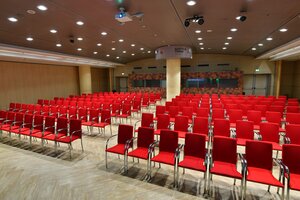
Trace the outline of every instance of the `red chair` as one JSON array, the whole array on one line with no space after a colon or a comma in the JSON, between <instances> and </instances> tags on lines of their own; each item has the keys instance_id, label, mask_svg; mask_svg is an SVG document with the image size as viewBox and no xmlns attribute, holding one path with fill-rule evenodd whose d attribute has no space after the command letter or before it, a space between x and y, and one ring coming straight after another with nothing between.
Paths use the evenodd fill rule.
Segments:
<instances>
[{"instance_id":1,"label":"red chair","mask_svg":"<svg viewBox=\"0 0 300 200\"><path fill-rule=\"evenodd\" d=\"M289 113L299 113L300 111L300 110L299 106L287 106L286 108L286 112Z\"/></svg>"},{"instance_id":2,"label":"red chair","mask_svg":"<svg viewBox=\"0 0 300 200\"><path fill-rule=\"evenodd\" d=\"M268 106L266 105L255 105L254 108L254 110L259 111L261 111L261 116L264 117L265 117L266 112L268 108Z\"/></svg>"},{"instance_id":3,"label":"red chair","mask_svg":"<svg viewBox=\"0 0 300 200\"><path fill-rule=\"evenodd\" d=\"M101 118L100 122L96 123L98 122L92 124L93 127L97 127L100 135L101 133L102 132L105 136L105 128L106 126L110 126L110 132L112 136L112 130L111 119L111 115L110 110L102 110L101 113Z\"/></svg>"},{"instance_id":4,"label":"red chair","mask_svg":"<svg viewBox=\"0 0 300 200\"><path fill-rule=\"evenodd\" d=\"M282 148L279 144L279 137L280 139L279 132L279 125L275 123L271 123L267 122L268 123L261 123L260 125L260 129L259 136L262 141L264 141L272 143L273 149L274 150L281 151L282 149Z\"/></svg>"},{"instance_id":5,"label":"red chair","mask_svg":"<svg viewBox=\"0 0 300 200\"><path fill-rule=\"evenodd\" d=\"M124 122L123 121L123 119L126 119L126 123L128 118L130 118L130 124L132 123L131 118L131 104L124 104L122 108L122 113L116 116L119 118L120 118L120 123Z\"/></svg>"},{"instance_id":6,"label":"red chair","mask_svg":"<svg viewBox=\"0 0 300 200\"><path fill-rule=\"evenodd\" d=\"M212 120L217 119L224 119L225 115L225 110L224 109L216 108L217 109L212 109Z\"/></svg>"},{"instance_id":7,"label":"red chair","mask_svg":"<svg viewBox=\"0 0 300 200\"><path fill-rule=\"evenodd\" d=\"M132 148L133 129L133 126L129 125L120 124L118 130L118 134L113 135L109 138L108 139L106 143L105 156L105 162L106 168L108 168L107 161L107 154L109 153L113 153L121 155L124 155L124 166L127 166L126 162L126 158L125 154L127 154L126 150L127 151L131 146ZM117 143L115 146L108 148L109 142L114 136L117 136Z\"/></svg>"},{"instance_id":8,"label":"red chair","mask_svg":"<svg viewBox=\"0 0 300 200\"><path fill-rule=\"evenodd\" d=\"M289 124L300 124L300 113L287 113L286 116L286 123Z\"/></svg>"},{"instance_id":9,"label":"red chair","mask_svg":"<svg viewBox=\"0 0 300 200\"><path fill-rule=\"evenodd\" d=\"M285 176L287 179L287 199L291 198L290 197L290 190L295 190L300 191L300 145L284 144L282 150L282 162L285 167L284 174L285 172Z\"/></svg>"},{"instance_id":10,"label":"red chair","mask_svg":"<svg viewBox=\"0 0 300 200\"><path fill-rule=\"evenodd\" d=\"M31 129L22 130L20 133L20 134L28 136L31 138L31 137L35 137L36 132L37 133L41 133L43 132L43 128L44 124L43 125L44 119L44 117L40 115L35 115L33 119L33 121ZM53 125L54 127L55 119L54 121ZM50 117L48 117L52 119L54 118Z\"/></svg>"},{"instance_id":11,"label":"red chair","mask_svg":"<svg viewBox=\"0 0 300 200\"><path fill-rule=\"evenodd\" d=\"M300 124L287 124L286 126L285 143L290 144L295 144L300 145Z\"/></svg>"},{"instance_id":12,"label":"red chair","mask_svg":"<svg viewBox=\"0 0 300 200\"><path fill-rule=\"evenodd\" d=\"M173 122L175 121L175 117L178 115L179 111L179 107L177 106L170 106L169 109L170 121Z\"/></svg>"},{"instance_id":13,"label":"red chair","mask_svg":"<svg viewBox=\"0 0 300 200\"><path fill-rule=\"evenodd\" d=\"M35 116L34 120L34 124L33 129L29 134L33 137L40 138L43 146L44 142L43 138L48 135L51 134L55 134L55 118L53 117L48 116L45 118L45 122L43 127L43 116ZM37 122L35 121L36 119L37 121Z\"/></svg>"},{"instance_id":14,"label":"red chair","mask_svg":"<svg viewBox=\"0 0 300 200\"><path fill-rule=\"evenodd\" d=\"M147 175L145 176L148 176L150 162L151 156L151 150L152 146L154 143L154 129L152 128L143 127L139 127L138 130L137 144L137 148L133 149L131 152L128 152L127 156L130 157L147 160ZM123 166L126 168L124 169L128 169L128 162L127 164L126 162L127 166ZM128 158L125 159L128 161ZM126 146L129 147L131 146Z\"/></svg>"},{"instance_id":15,"label":"red chair","mask_svg":"<svg viewBox=\"0 0 300 200\"><path fill-rule=\"evenodd\" d=\"M176 179L176 167L178 162L178 158L176 154L178 154L179 150L178 139L178 133L174 131L168 130L162 130L160 135L159 148L159 153L151 159L151 161L149 167L149 176L151 179L151 170L152 172L151 162L154 162L161 163L174 166L174 184L175 188L177 186ZM153 154L153 148L152 150L151 154L152 152Z\"/></svg>"},{"instance_id":16,"label":"red chair","mask_svg":"<svg viewBox=\"0 0 300 200\"><path fill-rule=\"evenodd\" d=\"M275 106L273 105L269 107L268 110L269 111L278 112L283 113L284 111L284 106Z\"/></svg>"},{"instance_id":17,"label":"red chair","mask_svg":"<svg viewBox=\"0 0 300 200\"><path fill-rule=\"evenodd\" d=\"M206 135L199 134L187 133L186 135L184 149L184 155L183 160L178 163L178 166L176 166L177 170L177 176L176 180L178 186L179 174L179 167L183 168L184 169L189 169L204 172L204 180L206 176L206 168L208 161L208 156L205 148L206 140ZM206 182L205 180L204 190L206 190Z\"/></svg>"},{"instance_id":18,"label":"red chair","mask_svg":"<svg viewBox=\"0 0 300 200\"><path fill-rule=\"evenodd\" d=\"M137 132L138 131L137 126L138 123L141 123L141 127L145 127L152 128L154 127L153 120L153 113L142 113L142 115L141 120L139 120L136 122L134 128L135 126L135 132Z\"/></svg>"},{"instance_id":19,"label":"red chair","mask_svg":"<svg viewBox=\"0 0 300 200\"><path fill-rule=\"evenodd\" d=\"M260 127L259 126L262 120L261 121L262 114L261 116L261 111L249 110L247 113L247 119L248 121L252 121L254 124L254 128L255 130L259 130Z\"/></svg>"},{"instance_id":20,"label":"red chair","mask_svg":"<svg viewBox=\"0 0 300 200\"><path fill-rule=\"evenodd\" d=\"M119 116L121 109L121 104L117 103L113 103L115 104L112 104L112 108L111 117L112 117L116 118L118 114Z\"/></svg>"},{"instance_id":21,"label":"red chair","mask_svg":"<svg viewBox=\"0 0 300 200\"><path fill-rule=\"evenodd\" d=\"M208 140L209 134L209 128L208 117L195 117L194 120L192 132L195 133L206 135L206 140Z\"/></svg>"},{"instance_id":22,"label":"red chair","mask_svg":"<svg viewBox=\"0 0 300 200\"><path fill-rule=\"evenodd\" d=\"M87 121L83 122L82 121L82 126L87 126L88 132L88 133L92 134L93 132L93 125L97 123L99 123L100 113L101 112L97 109L91 109L89 112L89 117Z\"/></svg>"},{"instance_id":23,"label":"red chair","mask_svg":"<svg viewBox=\"0 0 300 200\"><path fill-rule=\"evenodd\" d=\"M11 132L22 135L26 135L28 132L29 134L33 126L33 115L31 114L25 114L23 123L20 125L18 129L11 130L13 131ZM31 143L32 139L30 134L27 136L30 136L30 145Z\"/></svg>"},{"instance_id":24,"label":"red chair","mask_svg":"<svg viewBox=\"0 0 300 200\"><path fill-rule=\"evenodd\" d=\"M165 106L157 105L156 108L155 116L154 120L156 121L157 120L157 116L160 114L165 114L166 110L166 107Z\"/></svg>"},{"instance_id":25,"label":"red chair","mask_svg":"<svg viewBox=\"0 0 300 200\"><path fill-rule=\"evenodd\" d=\"M189 120L187 116L176 116L175 118L174 131L178 132L179 139L180 138L185 138L186 133L188 132L189 124Z\"/></svg>"},{"instance_id":26,"label":"red chair","mask_svg":"<svg viewBox=\"0 0 300 200\"><path fill-rule=\"evenodd\" d=\"M254 123L251 121L246 121L238 120L236 123L236 135L237 145L245 146L246 145L246 141L250 140L254 140Z\"/></svg>"},{"instance_id":27,"label":"red chair","mask_svg":"<svg viewBox=\"0 0 300 200\"><path fill-rule=\"evenodd\" d=\"M231 109L233 110L228 110L229 119L230 123L230 127L233 128L237 127L236 126L236 121L238 120L242 120L243 118L243 111L238 109Z\"/></svg>"},{"instance_id":28,"label":"red chair","mask_svg":"<svg viewBox=\"0 0 300 200\"><path fill-rule=\"evenodd\" d=\"M78 120L79 118L82 122L83 123L87 121L87 109L85 108L80 108L82 109L78 109ZM70 112L69 114L69 118L72 118L70 116Z\"/></svg>"},{"instance_id":29,"label":"red chair","mask_svg":"<svg viewBox=\"0 0 300 200\"><path fill-rule=\"evenodd\" d=\"M244 181L244 175L245 165L243 164L241 171L242 172L238 172L237 167L237 143L235 139L231 138L220 137L216 136L217 137L214 137L212 153L212 158L211 162L209 166L209 172L210 176L208 179L208 187L210 191L210 180L212 180L212 174L219 175L241 180L241 190L240 194L243 200L242 194Z\"/></svg>"},{"instance_id":30,"label":"red chair","mask_svg":"<svg viewBox=\"0 0 300 200\"><path fill-rule=\"evenodd\" d=\"M209 117L209 108L198 108L196 114L197 117Z\"/></svg>"},{"instance_id":31,"label":"red chair","mask_svg":"<svg viewBox=\"0 0 300 200\"><path fill-rule=\"evenodd\" d=\"M230 124L229 120L223 119L222 119L218 118L220 119L216 119L214 120L213 131L213 135L214 137L217 136L230 137Z\"/></svg>"},{"instance_id":32,"label":"red chair","mask_svg":"<svg viewBox=\"0 0 300 200\"><path fill-rule=\"evenodd\" d=\"M157 130L155 130L155 134L158 135L160 135L161 130L166 130L170 129L170 116L166 114L159 114L157 117Z\"/></svg>"},{"instance_id":33,"label":"red chair","mask_svg":"<svg viewBox=\"0 0 300 200\"><path fill-rule=\"evenodd\" d=\"M137 115L141 112L141 101L140 100L138 101L135 100L133 103L132 109L131 112L133 113L133 117L135 112Z\"/></svg>"},{"instance_id":34,"label":"red chair","mask_svg":"<svg viewBox=\"0 0 300 200\"><path fill-rule=\"evenodd\" d=\"M283 179L276 179L272 173L273 166L272 149L273 151L272 144L268 142L256 141L247 141L246 144L246 155L247 165L245 171L246 179L245 177L244 190L244 194L246 194L247 185L247 181L249 181L264 184L269 185L268 190L269 192L271 186L275 186L279 188L284 188L284 184L279 181ZM282 198L284 195L284 190L282 190ZM282 174L279 175L282 176Z\"/></svg>"},{"instance_id":35,"label":"red chair","mask_svg":"<svg viewBox=\"0 0 300 200\"><path fill-rule=\"evenodd\" d=\"M55 150L57 147L57 140L62 137L66 137L68 133L68 119L66 118L57 118L57 122L55 132L49 132L49 134L43 136L42 140L47 140L54 141L55 143Z\"/></svg>"},{"instance_id":36,"label":"red chair","mask_svg":"<svg viewBox=\"0 0 300 200\"><path fill-rule=\"evenodd\" d=\"M7 111L1 110L0 111L0 126L1 126L3 122L7 119Z\"/></svg>"},{"instance_id":37,"label":"red chair","mask_svg":"<svg viewBox=\"0 0 300 200\"><path fill-rule=\"evenodd\" d=\"M240 107L241 110L242 108L243 112L243 116L247 116L247 114L249 110L253 110L253 106L254 107L252 104L241 104Z\"/></svg>"},{"instance_id":38,"label":"red chair","mask_svg":"<svg viewBox=\"0 0 300 200\"><path fill-rule=\"evenodd\" d=\"M193 107L183 107L182 110L182 116L187 116L189 120L189 124L192 124L193 122Z\"/></svg>"},{"instance_id":39,"label":"red chair","mask_svg":"<svg viewBox=\"0 0 300 200\"><path fill-rule=\"evenodd\" d=\"M72 151L71 153L72 147L72 142L78 139L82 140L81 141L82 152L84 151L83 147L82 138L82 131L81 120L77 120L71 119L69 125L69 134L61 137L57 137L56 142L65 143L69 145L70 154L70 158L72 158ZM60 119L59 117L58 119ZM63 119L62 117L61 119Z\"/></svg>"}]
</instances>

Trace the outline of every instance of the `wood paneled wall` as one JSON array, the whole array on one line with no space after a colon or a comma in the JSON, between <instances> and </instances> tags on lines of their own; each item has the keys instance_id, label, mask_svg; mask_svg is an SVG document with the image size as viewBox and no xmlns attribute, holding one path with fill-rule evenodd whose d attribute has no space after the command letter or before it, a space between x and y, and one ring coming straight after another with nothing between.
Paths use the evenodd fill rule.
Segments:
<instances>
[{"instance_id":1,"label":"wood paneled wall","mask_svg":"<svg viewBox=\"0 0 300 200\"><path fill-rule=\"evenodd\" d=\"M7 108L10 102L32 103L36 103L38 98L47 99L51 99L56 96L61 97L66 97L71 94L79 95L78 67L74 66L62 66L54 65L36 64L28 63L12 62L0 61L0 108L2 109Z\"/></svg>"},{"instance_id":2,"label":"wood paneled wall","mask_svg":"<svg viewBox=\"0 0 300 200\"><path fill-rule=\"evenodd\" d=\"M109 91L109 69L107 68L91 68L91 72L92 88L92 92L105 92Z\"/></svg>"}]
</instances>

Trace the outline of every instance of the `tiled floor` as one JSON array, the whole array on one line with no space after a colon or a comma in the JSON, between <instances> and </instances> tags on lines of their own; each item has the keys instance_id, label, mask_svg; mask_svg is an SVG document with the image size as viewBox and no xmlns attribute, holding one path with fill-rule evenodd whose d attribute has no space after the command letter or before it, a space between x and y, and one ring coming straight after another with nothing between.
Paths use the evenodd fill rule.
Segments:
<instances>
[{"instance_id":1,"label":"tiled floor","mask_svg":"<svg viewBox=\"0 0 300 200\"><path fill-rule=\"evenodd\" d=\"M54 152L53 143L50 142L42 148L39 141L35 141L32 147L29 146L28 139L21 138L21 140L15 136L10 140L4 132L0 140L0 157L1 161L0 168L0 199L14 200L17 199L61 199L65 200L86 199L152 199L179 199L183 200L188 199L205 199L202 195L203 191L204 182L202 173L189 170L183 175L180 172L180 186L178 190L173 189L173 168L169 166L163 165L159 170L157 165L153 172L154 178L149 182L141 180L146 171L146 162L141 160L139 163L129 160L129 170L128 174L123 174L121 170L123 163L123 158L119 159L117 155L109 154L109 169L105 169L104 152L106 140L110 136L108 128L105 136L101 135L97 135L97 130L94 130L93 135L85 135L83 141L85 152L81 153L80 141L74 142L73 158L69 159L69 153L67 150L67 146L62 144L58 149L57 153ZM208 199L238 199L238 191L240 187L240 181L233 187L233 180L219 176L214 176L212 186L212 196ZM270 193L267 192L267 186L249 182L246 199L280 199L276 192L276 188L272 187ZM300 199L300 192L291 192L291 199ZM278 167L274 167L274 172L277 177L278 171ZM118 127L113 125L113 132L116 133ZM112 144L117 141L112 140Z\"/></svg>"}]
</instances>

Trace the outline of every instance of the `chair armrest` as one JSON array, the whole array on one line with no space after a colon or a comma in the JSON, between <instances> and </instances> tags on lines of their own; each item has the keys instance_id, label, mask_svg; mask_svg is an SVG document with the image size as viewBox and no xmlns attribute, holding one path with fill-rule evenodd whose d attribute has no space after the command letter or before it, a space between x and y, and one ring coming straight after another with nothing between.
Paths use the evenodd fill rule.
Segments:
<instances>
[{"instance_id":1,"label":"chair armrest","mask_svg":"<svg viewBox=\"0 0 300 200\"><path fill-rule=\"evenodd\" d=\"M107 139L106 144L106 150L108 146L108 144L110 140L111 139L119 134L114 134L116 135L113 135Z\"/></svg>"},{"instance_id":2,"label":"chair armrest","mask_svg":"<svg viewBox=\"0 0 300 200\"><path fill-rule=\"evenodd\" d=\"M284 139L284 143L287 144L291 144L291 141L289 137L285 136Z\"/></svg>"},{"instance_id":3,"label":"chair armrest","mask_svg":"<svg viewBox=\"0 0 300 200\"><path fill-rule=\"evenodd\" d=\"M57 133L64 130L69 130L66 128L62 128L60 129L59 129L55 132Z\"/></svg>"},{"instance_id":4,"label":"chair armrest","mask_svg":"<svg viewBox=\"0 0 300 200\"><path fill-rule=\"evenodd\" d=\"M105 119L104 122L108 122L106 121L111 120L110 116L109 118Z\"/></svg>"},{"instance_id":5,"label":"chair armrest","mask_svg":"<svg viewBox=\"0 0 300 200\"><path fill-rule=\"evenodd\" d=\"M43 126L43 124L36 124L32 126L34 128L39 126Z\"/></svg>"},{"instance_id":6,"label":"chair armrest","mask_svg":"<svg viewBox=\"0 0 300 200\"><path fill-rule=\"evenodd\" d=\"M81 116L80 119L81 120L87 116Z\"/></svg>"},{"instance_id":7,"label":"chair armrest","mask_svg":"<svg viewBox=\"0 0 300 200\"><path fill-rule=\"evenodd\" d=\"M150 154L155 150L153 149L159 145L159 141L155 141L149 145L148 150L148 154Z\"/></svg>"},{"instance_id":8,"label":"chair armrest","mask_svg":"<svg viewBox=\"0 0 300 200\"><path fill-rule=\"evenodd\" d=\"M154 128L154 123L150 123L149 129L150 128Z\"/></svg>"},{"instance_id":9,"label":"chair armrest","mask_svg":"<svg viewBox=\"0 0 300 200\"><path fill-rule=\"evenodd\" d=\"M258 136L258 140L261 141L262 139L262 135L260 133L256 133Z\"/></svg>"},{"instance_id":10,"label":"chair armrest","mask_svg":"<svg viewBox=\"0 0 300 200\"><path fill-rule=\"evenodd\" d=\"M175 151L175 161L178 161L180 157L180 151L183 149L184 145L182 144L178 144L178 146Z\"/></svg>"},{"instance_id":11,"label":"chair armrest","mask_svg":"<svg viewBox=\"0 0 300 200\"><path fill-rule=\"evenodd\" d=\"M242 173L240 173L244 176L246 176L247 172L246 174L247 170L247 161L244 157L243 154L239 153L238 154L238 155L241 161L242 167Z\"/></svg>"},{"instance_id":12,"label":"chair armrest","mask_svg":"<svg viewBox=\"0 0 300 200\"><path fill-rule=\"evenodd\" d=\"M134 137L126 141L125 146L125 151L128 151L129 148L133 147L133 141L138 138ZM131 145L132 143L132 147Z\"/></svg>"},{"instance_id":13,"label":"chair armrest","mask_svg":"<svg viewBox=\"0 0 300 200\"><path fill-rule=\"evenodd\" d=\"M51 128L55 128L55 126L49 126L47 127L46 128L45 126L44 131L50 129Z\"/></svg>"},{"instance_id":14,"label":"chair armrest","mask_svg":"<svg viewBox=\"0 0 300 200\"><path fill-rule=\"evenodd\" d=\"M136 127L139 122L141 122L141 120L139 120L135 122L134 126L134 130L136 130Z\"/></svg>"},{"instance_id":15,"label":"chair armrest","mask_svg":"<svg viewBox=\"0 0 300 200\"><path fill-rule=\"evenodd\" d=\"M17 123L22 123L24 121L15 121L10 125L15 125Z\"/></svg>"},{"instance_id":16,"label":"chair armrest","mask_svg":"<svg viewBox=\"0 0 300 200\"><path fill-rule=\"evenodd\" d=\"M29 125L33 123L23 123L20 127L20 128L23 127L23 129L25 125Z\"/></svg>"},{"instance_id":17,"label":"chair armrest","mask_svg":"<svg viewBox=\"0 0 300 200\"><path fill-rule=\"evenodd\" d=\"M73 134L76 133L83 131L81 130L74 130L76 131L72 131L70 135L72 137Z\"/></svg>"}]
</instances>

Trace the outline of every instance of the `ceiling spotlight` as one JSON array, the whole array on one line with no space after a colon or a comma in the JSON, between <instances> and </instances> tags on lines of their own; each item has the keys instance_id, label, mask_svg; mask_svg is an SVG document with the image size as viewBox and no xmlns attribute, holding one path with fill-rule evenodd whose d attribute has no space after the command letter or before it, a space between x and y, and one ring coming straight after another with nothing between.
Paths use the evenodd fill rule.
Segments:
<instances>
[{"instance_id":1,"label":"ceiling spotlight","mask_svg":"<svg viewBox=\"0 0 300 200\"><path fill-rule=\"evenodd\" d=\"M204 39L200 37L198 38L196 39L198 40L202 40Z\"/></svg>"},{"instance_id":2,"label":"ceiling spotlight","mask_svg":"<svg viewBox=\"0 0 300 200\"><path fill-rule=\"evenodd\" d=\"M199 43L199 45L204 45L204 43Z\"/></svg>"},{"instance_id":3,"label":"ceiling spotlight","mask_svg":"<svg viewBox=\"0 0 300 200\"><path fill-rule=\"evenodd\" d=\"M251 49L254 51L257 49L254 47Z\"/></svg>"},{"instance_id":4,"label":"ceiling spotlight","mask_svg":"<svg viewBox=\"0 0 300 200\"><path fill-rule=\"evenodd\" d=\"M78 41L82 41L84 39L80 37L77 38Z\"/></svg>"},{"instance_id":5,"label":"ceiling spotlight","mask_svg":"<svg viewBox=\"0 0 300 200\"><path fill-rule=\"evenodd\" d=\"M208 33L212 32L212 30L208 29L210 30L207 30Z\"/></svg>"},{"instance_id":6,"label":"ceiling spotlight","mask_svg":"<svg viewBox=\"0 0 300 200\"><path fill-rule=\"evenodd\" d=\"M95 51L92 53L95 54L95 55L99 53Z\"/></svg>"},{"instance_id":7,"label":"ceiling spotlight","mask_svg":"<svg viewBox=\"0 0 300 200\"><path fill-rule=\"evenodd\" d=\"M246 16L240 15L241 16L237 16L236 19L242 22L243 22L248 18Z\"/></svg>"},{"instance_id":8,"label":"ceiling spotlight","mask_svg":"<svg viewBox=\"0 0 300 200\"><path fill-rule=\"evenodd\" d=\"M106 57L110 57L109 53L108 55L107 53Z\"/></svg>"},{"instance_id":9,"label":"ceiling spotlight","mask_svg":"<svg viewBox=\"0 0 300 200\"><path fill-rule=\"evenodd\" d=\"M124 55L126 52L127 51L123 51Z\"/></svg>"},{"instance_id":10,"label":"ceiling spotlight","mask_svg":"<svg viewBox=\"0 0 300 200\"><path fill-rule=\"evenodd\" d=\"M133 53L130 55L134 56L136 54Z\"/></svg>"},{"instance_id":11,"label":"ceiling spotlight","mask_svg":"<svg viewBox=\"0 0 300 200\"><path fill-rule=\"evenodd\" d=\"M225 50L228 48L224 47L221 49Z\"/></svg>"},{"instance_id":12,"label":"ceiling spotlight","mask_svg":"<svg viewBox=\"0 0 300 200\"><path fill-rule=\"evenodd\" d=\"M202 50L204 50L204 47L199 48Z\"/></svg>"},{"instance_id":13,"label":"ceiling spotlight","mask_svg":"<svg viewBox=\"0 0 300 200\"><path fill-rule=\"evenodd\" d=\"M97 46L102 46L102 44L100 43L98 43Z\"/></svg>"},{"instance_id":14,"label":"ceiling spotlight","mask_svg":"<svg viewBox=\"0 0 300 200\"><path fill-rule=\"evenodd\" d=\"M82 48L77 48L78 51L82 51Z\"/></svg>"},{"instance_id":15,"label":"ceiling spotlight","mask_svg":"<svg viewBox=\"0 0 300 200\"><path fill-rule=\"evenodd\" d=\"M233 38L231 37L227 37L228 40L231 40Z\"/></svg>"},{"instance_id":16,"label":"ceiling spotlight","mask_svg":"<svg viewBox=\"0 0 300 200\"><path fill-rule=\"evenodd\" d=\"M107 32L101 32L101 35L106 36L107 34Z\"/></svg>"},{"instance_id":17,"label":"ceiling spotlight","mask_svg":"<svg viewBox=\"0 0 300 200\"><path fill-rule=\"evenodd\" d=\"M53 29L51 29L50 32L53 33L57 33L57 30Z\"/></svg>"},{"instance_id":18,"label":"ceiling spotlight","mask_svg":"<svg viewBox=\"0 0 300 200\"><path fill-rule=\"evenodd\" d=\"M56 44L57 47L61 47L63 45L59 44Z\"/></svg>"},{"instance_id":19,"label":"ceiling spotlight","mask_svg":"<svg viewBox=\"0 0 300 200\"><path fill-rule=\"evenodd\" d=\"M227 42L223 43L226 45L229 45L229 43Z\"/></svg>"},{"instance_id":20,"label":"ceiling spotlight","mask_svg":"<svg viewBox=\"0 0 300 200\"><path fill-rule=\"evenodd\" d=\"M237 28L231 28L230 31L232 32L236 32L237 30Z\"/></svg>"},{"instance_id":21,"label":"ceiling spotlight","mask_svg":"<svg viewBox=\"0 0 300 200\"><path fill-rule=\"evenodd\" d=\"M84 25L84 22L80 21L77 21L76 24L80 26Z\"/></svg>"},{"instance_id":22,"label":"ceiling spotlight","mask_svg":"<svg viewBox=\"0 0 300 200\"><path fill-rule=\"evenodd\" d=\"M33 41L33 38L31 37L27 37L26 40L29 41Z\"/></svg>"},{"instance_id":23,"label":"ceiling spotlight","mask_svg":"<svg viewBox=\"0 0 300 200\"><path fill-rule=\"evenodd\" d=\"M196 30L195 33L201 33L201 30Z\"/></svg>"},{"instance_id":24,"label":"ceiling spotlight","mask_svg":"<svg viewBox=\"0 0 300 200\"><path fill-rule=\"evenodd\" d=\"M121 57L116 57L116 59L119 59Z\"/></svg>"},{"instance_id":25,"label":"ceiling spotlight","mask_svg":"<svg viewBox=\"0 0 300 200\"><path fill-rule=\"evenodd\" d=\"M194 6L196 3L197 2L193 0L189 0L185 3L189 6Z\"/></svg>"},{"instance_id":26,"label":"ceiling spotlight","mask_svg":"<svg viewBox=\"0 0 300 200\"><path fill-rule=\"evenodd\" d=\"M131 44L132 47L136 46L134 45L136 44Z\"/></svg>"},{"instance_id":27,"label":"ceiling spotlight","mask_svg":"<svg viewBox=\"0 0 300 200\"><path fill-rule=\"evenodd\" d=\"M285 32L289 29L285 28L283 28L278 31L282 32Z\"/></svg>"},{"instance_id":28,"label":"ceiling spotlight","mask_svg":"<svg viewBox=\"0 0 300 200\"><path fill-rule=\"evenodd\" d=\"M140 48L141 51L145 50L143 49L145 48Z\"/></svg>"},{"instance_id":29,"label":"ceiling spotlight","mask_svg":"<svg viewBox=\"0 0 300 200\"><path fill-rule=\"evenodd\" d=\"M42 11L46 11L48 8L46 6L42 5L38 5L37 8Z\"/></svg>"},{"instance_id":30,"label":"ceiling spotlight","mask_svg":"<svg viewBox=\"0 0 300 200\"><path fill-rule=\"evenodd\" d=\"M113 47L112 49L113 51L117 49Z\"/></svg>"},{"instance_id":31,"label":"ceiling spotlight","mask_svg":"<svg viewBox=\"0 0 300 200\"><path fill-rule=\"evenodd\" d=\"M263 46L263 44L261 43L259 43L258 46Z\"/></svg>"},{"instance_id":32,"label":"ceiling spotlight","mask_svg":"<svg viewBox=\"0 0 300 200\"><path fill-rule=\"evenodd\" d=\"M150 49L147 53L151 53Z\"/></svg>"},{"instance_id":33,"label":"ceiling spotlight","mask_svg":"<svg viewBox=\"0 0 300 200\"><path fill-rule=\"evenodd\" d=\"M9 17L8 20L12 22L17 22L19 20L17 18L13 17Z\"/></svg>"},{"instance_id":34,"label":"ceiling spotlight","mask_svg":"<svg viewBox=\"0 0 300 200\"><path fill-rule=\"evenodd\" d=\"M266 38L267 41L270 41L274 39L271 37Z\"/></svg>"},{"instance_id":35,"label":"ceiling spotlight","mask_svg":"<svg viewBox=\"0 0 300 200\"><path fill-rule=\"evenodd\" d=\"M119 39L119 42L124 42L124 39Z\"/></svg>"}]
</instances>

